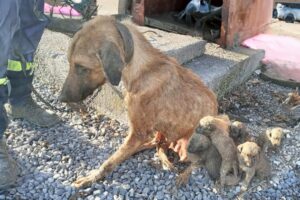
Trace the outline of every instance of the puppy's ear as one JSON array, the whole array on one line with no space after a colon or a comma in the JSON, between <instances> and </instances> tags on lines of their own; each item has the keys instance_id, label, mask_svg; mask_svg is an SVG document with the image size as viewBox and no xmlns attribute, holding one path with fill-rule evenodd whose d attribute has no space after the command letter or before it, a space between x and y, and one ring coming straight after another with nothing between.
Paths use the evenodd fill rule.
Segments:
<instances>
[{"instance_id":1,"label":"puppy's ear","mask_svg":"<svg viewBox=\"0 0 300 200\"><path fill-rule=\"evenodd\" d=\"M242 145L238 145L238 147L237 148L240 153L242 152L243 148L243 146Z\"/></svg>"},{"instance_id":2,"label":"puppy's ear","mask_svg":"<svg viewBox=\"0 0 300 200\"><path fill-rule=\"evenodd\" d=\"M98 53L99 59L103 66L106 76L109 80L111 84L116 85L118 85L121 79L122 71L124 67L125 63L122 60L119 49L118 48L115 43L108 41L106 41L101 47L101 48Z\"/></svg>"},{"instance_id":3,"label":"puppy's ear","mask_svg":"<svg viewBox=\"0 0 300 200\"><path fill-rule=\"evenodd\" d=\"M199 125L196 129L196 133L199 134L201 134L203 131L202 127Z\"/></svg>"},{"instance_id":4,"label":"puppy's ear","mask_svg":"<svg viewBox=\"0 0 300 200\"><path fill-rule=\"evenodd\" d=\"M272 137L272 133L271 129L267 129L266 132L267 135L270 139Z\"/></svg>"},{"instance_id":5,"label":"puppy's ear","mask_svg":"<svg viewBox=\"0 0 300 200\"><path fill-rule=\"evenodd\" d=\"M134 44L131 33L130 33L128 28L124 25L118 22L116 23L116 27L121 36L122 40L123 40L125 56L125 62L128 63L129 63L132 58L134 51Z\"/></svg>"}]
</instances>

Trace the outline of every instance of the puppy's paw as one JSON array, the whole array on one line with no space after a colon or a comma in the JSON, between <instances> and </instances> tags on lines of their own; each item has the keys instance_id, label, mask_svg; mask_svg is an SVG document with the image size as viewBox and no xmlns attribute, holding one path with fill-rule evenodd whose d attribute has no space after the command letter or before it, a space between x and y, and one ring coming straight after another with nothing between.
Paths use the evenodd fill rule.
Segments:
<instances>
[{"instance_id":1,"label":"puppy's paw","mask_svg":"<svg viewBox=\"0 0 300 200\"><path fill-rule=\"evenodd\" d=\"M245 185L244 182L241 186L241 191L243 192L247 191L248 187L246 183Z\"/></svg>"},{"instance_id":2,"label":"puppy's paw","mask_svg":"<svg viewBox=\"0 0 300 200\"><path fill-rule=\"evenodd\" d=\"M177 170L175 166L169 161L165 161L163 162L162 160L162 166L163 170L168 171L177 172Z\"/></svg>"},{"instance_id":3,"label":"puppy's paw","mask_svg":"<svg viewBox=\"0 0 300 200\"><path fill-rule=\"evenodd\" d=\"M182 185L186 185L188 183L189 177L189 176L184 175L186 174L180 174L176 179L176 185L177 187L181 187Z\"/></svg>"}]
</instances>

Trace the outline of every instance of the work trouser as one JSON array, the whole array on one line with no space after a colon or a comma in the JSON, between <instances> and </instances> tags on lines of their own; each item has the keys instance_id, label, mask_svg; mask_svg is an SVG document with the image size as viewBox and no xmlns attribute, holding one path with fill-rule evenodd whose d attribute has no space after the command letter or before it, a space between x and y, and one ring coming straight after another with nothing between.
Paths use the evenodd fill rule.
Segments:
<instances>
[{"instance_id":1,"label":"work trouser","mask_svg":"<svg viewBox=\"0 0 300 200\"><path fill-rule=\"evenodd\" d=\"M20 104L30 95L31 91L33 75L32 70L32 65L34 54L43 33L44 29L48 22L47 18L43 15L44 0L0 0L0 140L7 126L7 118L6 113L3 107L4 103L9 99L10 104Z\"/></svg>"}]
</instances>

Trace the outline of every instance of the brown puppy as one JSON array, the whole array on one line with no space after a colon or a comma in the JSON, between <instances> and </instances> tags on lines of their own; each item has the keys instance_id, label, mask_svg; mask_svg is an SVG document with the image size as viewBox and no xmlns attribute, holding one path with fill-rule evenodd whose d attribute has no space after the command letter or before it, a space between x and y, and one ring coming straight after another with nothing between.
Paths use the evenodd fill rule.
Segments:
<instances>
[{"instance_id":1,"label":"brown puppy","mask_svg":"<svg viewBox=\"0 0 300 200\"><path fill-rule=\"evenodd\" d=\"M177 186L179 186L183 184L186 184L188 180L193 169L198 167L199 166L204 166L208 173L210 177L214 180L215 180L219 179L220 175L220 169L222 160L221 156L215 146L213 146L209 138L205 136L199 131L198 132L196 128L196 131L192 136L189 141L187 150L188 152L188 160L191 161L191 165L180 174L176 181Z\"/></svg>"},{"instance_id":2,"label":"brown puppy","mask_svg":"<svg viewBox=\"0 0 300 200\"><path fill-rule=\"evenodd\" d=\"M270 174L270 165L266 158L264 153L261 149L256 143L252 142L246 142L242 144L241 144L237 147L238 151L239 166L241 170L245 172L245 178L243 182L242 181L242 186L241 188L244 192L248 187L251 181L255 174L259 176L260 177L268 177Z\"/></svg>"},{"instance_id":3,"label":"brown puppy","mask_svg":"<svg viewBox=\"0 0 300 200\"><path fill-rule=\"evenodd\" d=\"M233 179L238 179L238 164L236 147L233 140L229 136L229 131L230 121L228 117L223 115L216 116L218 117L206 116L200 120L201 133L209 137L212 142L212 144L216 147L222 158L222 161L220 173L220 177L221 187L223 188L226 183L227 176L231 176L229 172L233 172Z\"/></svg>"},{"instance_id":4,"label":"brown puppy","mask_svg":"<svg viewBox=\"0 0 300 200\"><path fill-rule=\"evenodd\" d=\"M260 135L259 136L257 139L257 144L261 147L262 147L265 152L269 151L268 150L268 148L276 149L280 146L282 138L283 138L284 134L282 128L276 127L278 128L267 129L265 133Z\"/></svg>"},{"instance_id":5,"label":"brown puppy","mask_svg":"<svg viewBox=\"0 0 300 200\"><path fill-rule=\"evenodd\" d=\"M236 145L237 145L241 144L245 142L249 139L250 139L250 136L247 130L245 125L241 122L237 121L235 121L231 123L230 128L230 136L234 141Z\"/></svg>"},{"instance_id":6,"label":"brown puppy","mask_svg":"<svg viewBox=\"0 0 300 200\"><path fill-rule=\"evenodd\" d=\"M189 70L179 65L176 60L163 54L152 46L132 24L117 22L113 17L105 16L98 16L85 24L81 30L76 33L70 46L68 58L70 65L69 73L64 85L60 98L64 102L77 102L84 99L107 81L116 86L122 80L127 93L125 99L128 112L130 130L127 137L118 150L101 165L99 169L94 170L89 176L80 178L74 183L74 187L83 187L102 179L118 165L132 155L144 149L155 147L156 143L153 139L156 132L163 134L166 144L177 143L176 148L183 161L186 156L186 144L203 116L217 114L217 100L213 92L207 88L197 76Z\"/></svg>"}]
</instances>

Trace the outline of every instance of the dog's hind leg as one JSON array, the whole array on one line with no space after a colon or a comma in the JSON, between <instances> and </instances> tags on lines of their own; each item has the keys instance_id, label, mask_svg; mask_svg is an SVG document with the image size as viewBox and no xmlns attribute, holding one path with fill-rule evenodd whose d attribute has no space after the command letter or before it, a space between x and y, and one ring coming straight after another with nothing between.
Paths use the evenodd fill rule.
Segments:
<instances>
[{"instance_id":1,"label":"dog's hind leg","mask_svg":"<svg viewBox=\"0 0 300 200\"><path fill-rule=\"evenodd\" d=\"M169 145L166 140L166 139L162 133L160 132L156 132L155 138L157 142L156 148L157 146L157 152L156 152L164 170L176 171L176 169L172 163L169 160L167 156L167 153Z\"/></svg>"},{"instance_id":2,"label":"dog's hind leg","mask_svg":"<svg viewBox=\"0 0 300 200\"><path fill-rule=\"evenodd\" d=\"M162 166L164 170L176 171L176 168L174 166L169 160L166 154L167 150L168 150L168 146L162 145L158 145L157 148L157 154L161 162Z\"/></svg>"},{"instance_id":3,"label":"dog's hind leg","mask_svg":"<svg viewBox=\"0 0 300 200\"><path fill-rule=\"evenodd\" d=\"M72 185L77 188L81 188L89 186L99 180L103 179L108 174L112 172L115 168L117 166L122 162L132 155L138 152L145 143L149 142L149 138L145 136L147 135L138 134L131 132L127 137L124 142L115 153L108 158L100 167L100 168L92 171L88 176L77 179Z\"/></svg>"}]
</instances>

